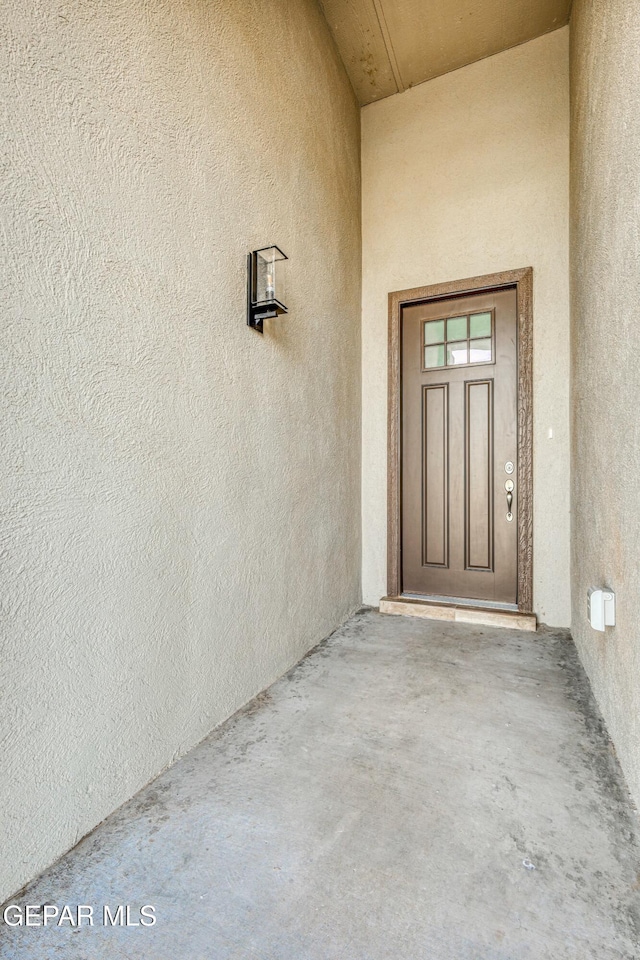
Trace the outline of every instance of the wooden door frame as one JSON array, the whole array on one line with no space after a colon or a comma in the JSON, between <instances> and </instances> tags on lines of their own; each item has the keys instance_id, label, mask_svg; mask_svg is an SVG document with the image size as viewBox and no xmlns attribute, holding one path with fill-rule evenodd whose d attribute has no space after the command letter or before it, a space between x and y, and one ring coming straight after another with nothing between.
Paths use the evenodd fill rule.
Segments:
<instances>
[{"instance_id":1,"label":"wooden door frame","mask_svg":"<svg viewBox=\"0 0 640 960\"><path fill-rule=\"evenodd\" d=\"M401 462L401 330L402 308L413 303L446 299L453 296L470 295L494 289L516 288L517 294L517 364L518 506L518 562L517 599L519 612L533 614L533 328L533 267L510 271L389 293L388 390L388 461L387 588L389 597L401 596L402 589L401 524L402 501Z\"/></svg>"}]
</instances>

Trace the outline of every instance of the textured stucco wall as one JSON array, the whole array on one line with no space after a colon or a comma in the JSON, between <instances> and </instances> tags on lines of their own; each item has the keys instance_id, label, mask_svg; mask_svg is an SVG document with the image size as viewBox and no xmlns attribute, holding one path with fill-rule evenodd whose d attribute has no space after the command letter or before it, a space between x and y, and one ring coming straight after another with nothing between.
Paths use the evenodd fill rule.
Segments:
<instances>
[{"instance_id":1,"label":"textured stucco wall","mask_svg":"<svg viewBox=\"0 0 640 960\"><path fill-rule=\"evenodd\" d=\"M572 631L636 802L640 804L640 661L640 415L640 21L637 4L618 0L574 0L572 19L571 217L572 367ZM617 592L617 625L603 633L593 632L586 619L587 589L605 585Z\"/></svg>"},{"instance_id":2,"label":"textured stucco wall","mask_svg":"<svg viewBox=\"0 0 640 960\"><path fill-rule=\"evenodd\" d=\"M542 622L565 627L570 621L569 550L569 370L568 187L569 151L568 27L364 108L362 118L363 232L363 587L365 602L376 603L386 593L386 471L387 295L390 291L528 266L534 267L534 454L535 486L534 515L535 609Z\"/></svg>"},{"instance_id":3,"label":"textured stucco wall","mask_svg":"<svg viewBox=\"0 0 640 960\"><path fill-rule=\"evenodd\" d=\"M32 3L0 2L2 114L2 383L2 691L0 771L0 901L37 873L170 762L291 665L357 607L360 601L360 281L359 110L315 0L208 0L40 0ZM264 339L245 326L245 253L275 242L289 255L289 317L273 323Z\"/></svg>"}]
</instances>

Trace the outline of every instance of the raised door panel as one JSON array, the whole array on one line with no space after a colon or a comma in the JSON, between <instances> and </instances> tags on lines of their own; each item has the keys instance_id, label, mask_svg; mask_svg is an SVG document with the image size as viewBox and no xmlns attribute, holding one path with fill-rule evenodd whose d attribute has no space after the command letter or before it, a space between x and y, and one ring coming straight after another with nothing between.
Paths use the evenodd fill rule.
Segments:
<instances>
[{"instance_id":1,"label":"raised door panel","mask_svg":"<svg viewBox=\"0 0 640 960\"><path fill-rule=\"evenodd\" d=\"M493 571L493 380L467 381L465 387L465 568L471 570Z\"/></svg>"},{"instance_id":2,"label":"raised door panel","mask_svg":"<svg viewBox=\"0 0 640 960\"><path fill-rule=\"evenodd\" d=\"M423 565L448 567L448 443L449 428L448 421L448 384L440 384L423 387L423 429L422 433L423 461Z\"/></svg>"}]
</instances>

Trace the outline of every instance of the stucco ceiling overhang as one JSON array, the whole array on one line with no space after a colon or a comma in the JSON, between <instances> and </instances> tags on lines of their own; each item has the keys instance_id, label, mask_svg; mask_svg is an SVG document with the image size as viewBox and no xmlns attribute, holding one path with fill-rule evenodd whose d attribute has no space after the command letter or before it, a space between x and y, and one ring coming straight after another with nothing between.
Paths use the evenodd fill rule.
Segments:
<instances>
[{"instance_id":1,"label":"stucco ceiling overhang","mask_svg":"<svg viewBox=\"0 0 640 960\"><path fill-rule=\"evenodd\" d=\"M569 21L571 0L319 0L359 101L363 105L391 95L564 26Z\"/></svg>"}]
</instances>

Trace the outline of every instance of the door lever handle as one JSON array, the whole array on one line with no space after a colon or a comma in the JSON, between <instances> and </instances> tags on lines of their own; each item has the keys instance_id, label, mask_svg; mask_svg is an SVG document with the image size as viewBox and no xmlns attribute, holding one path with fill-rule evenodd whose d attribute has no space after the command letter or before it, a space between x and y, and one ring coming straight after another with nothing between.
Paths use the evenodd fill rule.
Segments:
<instances>
[{"instance_id":1,"label":"door lever handle","mask_svg":"<svg viewBox=\"0 0 640 960\"><path fill-rule=\"evenodd\" d=\"M506 494L508 513L511 513L512 509L513 497L512 491L508 491Z\"/></svg>"}]
</instances>

